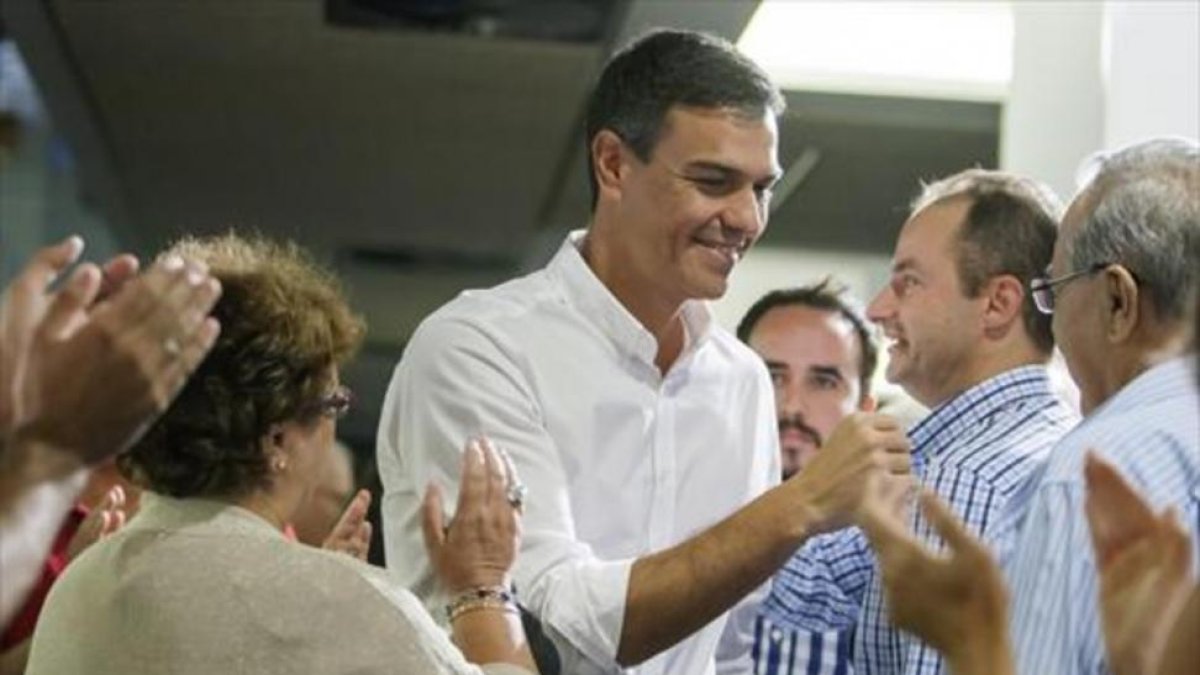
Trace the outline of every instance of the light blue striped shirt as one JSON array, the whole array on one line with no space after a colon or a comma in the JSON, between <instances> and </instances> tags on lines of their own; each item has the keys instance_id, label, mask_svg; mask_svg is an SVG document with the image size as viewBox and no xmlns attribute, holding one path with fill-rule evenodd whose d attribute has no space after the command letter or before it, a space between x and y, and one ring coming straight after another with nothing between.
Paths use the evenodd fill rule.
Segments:
<instances>
[{"instance_id":1,"label":"light blue striped shirt","mask_svg":"<svg viewBox=\"0 0 1200 675\"><path fill-rule=\"evenodd\" d=\"M852 527L813 538L804 544L773 578L770 593L760 609L752 654L756 675L795 673L810 675L851 675L850 652L854 626L857 620L866 586L870 579L873 562L866 539L857 528Z\"/></svg>"},{"instance_id":2,"label":"light blue striped shirt","mask_svg":"<svg viewBox=\"0 0 1200 675\"><path fill-rule=\"evenodd\" d=\"M1016 548L1007 565L1013 600L1011 622L1018 673L1065 675L1108 672L1099 618L1097 578L1091 541L1084 510L1086 492L1082 467L1086 450L1093 449L1115 465L1128 480L1160 510L1169 505L1176 505L1195 546L1200 535L1200 397L1197 392L1192 356L1163 363L1141 374L1096 410L1057 445L1040 481L1034 484L1030 505L1024 515L1006 512L1002 527L1019 529Z\"/></svg>"},{"instance_id":3,"label":"light blue striped shirt","mask_svg":"<svg viewBox=\"0 0 1200 675\"><path fill-rule=\"evenodd\" d=\"M977 385L939 406L910 431L915 464L921 481L944 500L973 533L990 543L992 525L1005 508L1021 510L1030 491L1023 488L1044 464L1052 447L1077 421L1079 416L1053 393L1045 367L1027 366L1007 371ZM883 600L883 593L878 574L872 574L855 639L854 662L858 675L873 675L881 673L932 674L947 672L938 653L914 637L891 626ZM920 513L914 509L913 524L918 537L937 549L942 543Z\"/></svg>"}]
</instances>

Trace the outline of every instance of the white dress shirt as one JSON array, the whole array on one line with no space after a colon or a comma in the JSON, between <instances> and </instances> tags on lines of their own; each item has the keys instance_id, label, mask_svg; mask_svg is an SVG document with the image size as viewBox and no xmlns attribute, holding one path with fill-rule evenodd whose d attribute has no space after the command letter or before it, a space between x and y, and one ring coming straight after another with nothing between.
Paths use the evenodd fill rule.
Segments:
<instances>
[{"instance_id":1,"label":"white dress shirt","mask_svg":"<svg viewBox=\"0 0 1200 675\"><path fill-rule=\"evenodd\" d=\"M593 274L577 249L584 233L574 232L546 268L489 290L466 292L425 320L413 336L389 386L378 437L378 463L386 492L382 504L389 568L436 612L446 600L435 586L422 541L419 507L427 484L434 480L447 490L447 509L453 509L463 445L470 437L485 435L509 452L528 491L523 522L523 540L514 575L521 603L539 619L560 654L564 673L683 673L701 675L713 672L713 656L725 622L723 616L674 647L635 668L622 671L616 662L631 566L638 557L676 545L731 514L779 480L779 456L771 387L760 359L714 322L703 302L687 302L682 315L688 337L686 347L664 377L654 364L658 343Z\"/></svg>"}]
</instances>

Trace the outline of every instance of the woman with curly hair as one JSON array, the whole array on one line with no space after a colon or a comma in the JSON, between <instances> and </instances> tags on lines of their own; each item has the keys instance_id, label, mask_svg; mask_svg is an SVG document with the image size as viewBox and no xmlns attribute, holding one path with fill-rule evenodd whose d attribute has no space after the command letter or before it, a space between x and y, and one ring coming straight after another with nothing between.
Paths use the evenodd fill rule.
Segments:
<instances>
[{"instance_id":1,"label":"woman with curly hair","mask_svg":"<svg viewBox=\"0 0 1200 675\"><path fill-rule=\"evenodd\" d=\"M123 471L147 489L140 514L123 529L82 555L52 590L35 634L28 672L35 675L172 673L184 675L250 673L525 673L534 670L508 581L518 538L519 483L502 456L484 440L468 443L455 518L444 528L440 493L432 486L422 512L430 554L444 584L459 597L448 609L456 648L411 594L395 585L384 572L346 554L310 548L287 540L281 531L318 482L315 474L333 448L336 420L351 404L350 392L339 383L339 369L357 349L364 332L363 322L350 311L335 279L295 246L231 235L181 241L164 253L204 264L224 289L213 313L222 328L215 346L171 406L136 445L118 458Z\"/></svg>"}]
</instances>

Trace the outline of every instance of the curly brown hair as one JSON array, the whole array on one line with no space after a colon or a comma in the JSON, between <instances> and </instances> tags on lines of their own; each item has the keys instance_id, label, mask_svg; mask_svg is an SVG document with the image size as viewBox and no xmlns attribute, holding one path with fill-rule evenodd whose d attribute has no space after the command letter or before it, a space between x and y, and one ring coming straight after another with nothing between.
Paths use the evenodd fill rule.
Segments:
<instances>
[{"instance_id":1,"label":"curly brown hair","mask_svg":"<svg viewBox=\"0 0 1200 675\"><path fill-rule=\"evenodd\" d=\"M313 404L327 392L333 372L351 357L361 343L366 328L361 318L351 312L337 279L292 242L278 243L259 237L244 237L232 233L208 238L185 238L170 247L159 256L175 255L207 264L222 286L222 295L213 311L222 329L214 346L173 403L138 443L117 458L122 471L148 489L177 497L206 496L240 496L269 485L269 465L260 442L274 424L293 420L307 422L315 416Z\"/></svg>"}]
</instances>

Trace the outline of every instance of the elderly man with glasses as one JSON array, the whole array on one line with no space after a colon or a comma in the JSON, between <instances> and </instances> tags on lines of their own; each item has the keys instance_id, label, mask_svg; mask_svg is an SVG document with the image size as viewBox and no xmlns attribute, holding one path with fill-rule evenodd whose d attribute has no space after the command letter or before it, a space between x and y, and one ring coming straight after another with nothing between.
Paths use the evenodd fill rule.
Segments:
<instances>
[{"instance_id":1,"label":"elderly man with glasses","mask_svg":"<svg viewBox=\"0 0 1200 675\"><path fill-rule=\"evenodd\" d=\"M1056 446L1023 514L1006 513L996 525L1017 543L1007 564L1013 593L1012 629L1019 673L1108 673L1097 605L1097 564L1091 548L1085 512L1084 457L1094 448L1159 509L1174 506L1196 545L1200 519L1200 400L1197 396L1188 313L1200 270L1200 148L1195 141L1155 139L1097 159L1095 174L1071 204L1063 220L1047 279L1035 279L1029 286L1039 310L1053 315L1052 328L1071 374L1080 389L1084 420Z\"/></svg>"}]
</instances>

